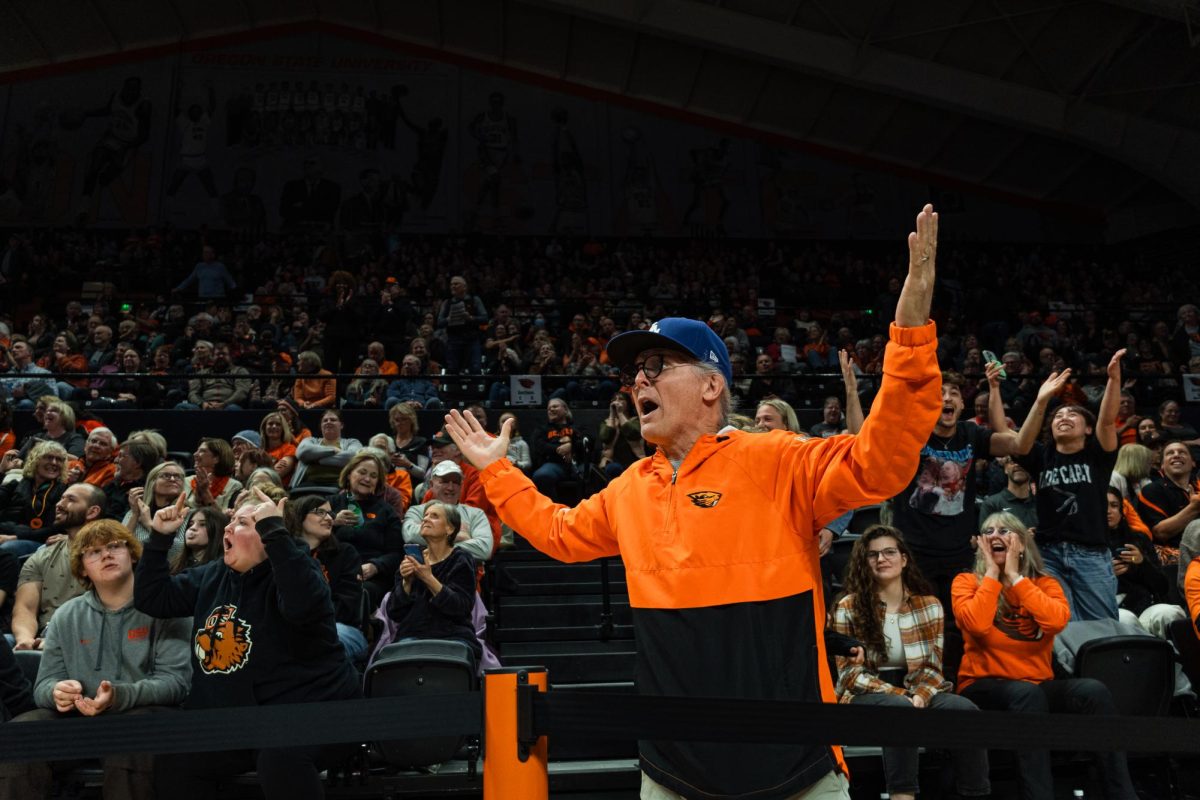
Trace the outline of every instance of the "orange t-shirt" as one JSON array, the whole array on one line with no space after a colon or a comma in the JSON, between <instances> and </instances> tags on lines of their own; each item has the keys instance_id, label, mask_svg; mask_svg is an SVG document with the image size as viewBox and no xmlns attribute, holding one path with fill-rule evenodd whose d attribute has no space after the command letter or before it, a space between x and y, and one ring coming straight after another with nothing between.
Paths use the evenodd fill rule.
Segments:
<instances>
[{"instance_id":1,"label":"orange t-shirt","mask_svg":"<svg viewBox=\"0 0 1200 800\"><path fill-rule=\"evenodd\" d=\"M265 452L277 461L287 457L295 457L296 449L295 445L290 443L283 443L278 446ZM290 483L291 473L285 476L280 475L286 488Z\"/></svg>"},{"instance_id":2,"label":"orange t-shirt","mask_svg":"<svg viewBox=\"0 0 1200 800\"><path fill-rule=\"evenodd\" d=\"M397 468L390 473L386 479L386 483L397 490L402 496L404 505L406 509L410 506L413 492L413 488L410 475L406 469L401 468Z\"/></svg>"},{"instance_id":3,"label":"orange t-shirt","mask_svg":"<svg viewBox=\"0 0 1200 800\"><path fill-rule=\"evenodd\" d=\"M115 479L117 469L115 463L110 460L97 463L88 468L82 459L74 459L68 465L68 471L77 467L86 471L82 481L100 488L105 487Z\"/></svg>"}]
</instances>

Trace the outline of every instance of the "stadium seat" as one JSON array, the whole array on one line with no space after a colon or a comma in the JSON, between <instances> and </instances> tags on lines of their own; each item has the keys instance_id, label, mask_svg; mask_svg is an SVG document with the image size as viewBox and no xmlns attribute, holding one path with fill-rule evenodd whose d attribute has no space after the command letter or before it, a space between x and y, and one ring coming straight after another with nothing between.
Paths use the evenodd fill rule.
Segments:
<instances>
[{"instance_id":1,"label":"stadium seat","mask_svg":"<svg viewBox=\"0 0 1200 800\"><path fill-rule=\"evenodd\" d=\"M289 495L294 500L307 496L315 496L331 498L337 494L341 490L337 487L316 485L306 485L302 486L289 488Z\"/></svg>"},{"instance_id":2,"label":"stadium seat","mask_svg":"<svg viewBox=\"0 0 1200 800\"><path fill-rule=\"evenodd\" d=\"M1175 653L1169 642L1156 637L1142 636L1115 636L1086 641L1076 653L1075 677L1098 679L1109 688L1118 711L1121 715L1159 716L1167 713L1175 688Z\"/></svg>"},{"instance_id":3,"label":"stadium seat","mask_svg":"<svg viewBox=\"0 0 1200 800\"><path fill-rule=\"evenodd\" d=\"M36 681L42 657L42 651L38 650L14 650L14 656L18 665L27 679L33 685Z\"/></svg>"},{"instance_id":4,"label":"stadium seat","mask_svg":"<svg viewBox=\"0 0 1200 800\"><path fill-rule=\"evenodd\" d=\"M416 694L445 694L479 690L474 655L465 643L448 640L411 640L386 645L369 667L365 676L365 693L367 697L398 696ZM399 767L424 767L452 760L465 743L465 737L451 736L377 742L377 749L389 764Z\"/></svg>"},{"instance_id":5,"label":"stadium seat","mask_svg":"<svg viewBox=\"0 0 1200 800\"><path fill-rule=\"evenodd\" d=\"M187 471L191 471L194 466L193 453L185 451L167 451L167 459L175 461L181 464Z\"/></svg>"}]
</instances>

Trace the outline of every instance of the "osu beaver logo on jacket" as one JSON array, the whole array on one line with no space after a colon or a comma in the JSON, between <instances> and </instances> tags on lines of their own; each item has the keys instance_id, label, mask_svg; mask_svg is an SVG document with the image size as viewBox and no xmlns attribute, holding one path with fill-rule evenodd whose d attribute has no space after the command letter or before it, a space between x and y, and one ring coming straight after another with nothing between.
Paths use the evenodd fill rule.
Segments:
<instances>
[{"instance_id":1,"label":"osu beaver logo on jacket","mask_svg":"<svg viewBox=\"0 0 1200 800\"><path fill-rule=\"evenodd\" d=\"M722 493L713 491L697 491L687 495L695 506L702 508L714 508L722 497Z\"/></svg>"},{"instance_id":2,"label":"osu beaver logo on jacket","mask_svg":"<svg viewBox=\"0 0 1200 800\"><path fill-rule=\"evenodd\" d=\"M206 674L234 672L246 664L252 645L250 634L251 626L236 616L237 605L227 604L215 608L195 635L195 653L201 669Z\"/></svg>"}]
</instances>

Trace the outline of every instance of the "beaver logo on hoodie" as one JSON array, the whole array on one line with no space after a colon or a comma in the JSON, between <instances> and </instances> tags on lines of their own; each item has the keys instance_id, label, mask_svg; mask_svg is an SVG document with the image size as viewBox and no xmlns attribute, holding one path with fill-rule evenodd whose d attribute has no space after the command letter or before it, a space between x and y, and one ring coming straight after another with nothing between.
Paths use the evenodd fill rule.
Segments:
<instances>
[{"instance_id":1,"label":"beaver logo on hoodie","mask_svg":"<svg viewBox=\"0 0 1200 800\"><path fill-rule=\"evenodd\" d=\"M227 604L215 608L195 635L195 655L203 672L207 674L220 673L231 673L246 665L252 647L251 626L236 616L237 605Z\"/></svg>"}]
</instances>

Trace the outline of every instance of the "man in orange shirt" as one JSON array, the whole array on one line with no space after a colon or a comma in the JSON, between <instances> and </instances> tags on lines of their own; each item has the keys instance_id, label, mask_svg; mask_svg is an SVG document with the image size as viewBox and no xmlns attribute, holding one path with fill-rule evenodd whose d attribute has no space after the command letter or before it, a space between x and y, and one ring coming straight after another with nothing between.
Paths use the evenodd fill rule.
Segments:
<instances>
[{"instance_id":1,"label":"man in orange shirt","mask_svg":"<svg viewBox=\"0 0 1200 800\"><path fill-rule=\"evenodd\" d=\"M67 484L86 482L102 489L114 480L118 469L114 461L118 447L118 440L111 430L105 427L96 427L89 434L85 443L83 459L70 461L67 468Z\"/></svg>"},{"instance_id":2,"label":"man in orange shirt","mask_svg":"<svg viewBox=\"0 0 1200 800\"><path fill-rule=\"evenodd\" d=\"M658 448L654 456L635 462L603 490L571 509L553 504L506 457L511 421L493 438L475 420L452 410L445 430L480 473L481 483L504 521L549 555L568 562L622 555L638 643L638 688L642 694L836 702L823 642L825 620L818 547L819 529L846 511L899 493L917 467L918 455L940 411L940 376L936 356L936 330L929 317L935 274L937 215L926 205L909 240L910 264L887 349L883 379L872 412L858 434L816 439L781 431L753 435L730 427L732 368L724 342L703 322L679 318L659 320L647 331L630 331L610 340L608 354L631 387L644 438ZM824 744L759 745L641 741L642 799L706 798L780 800L850 797L840 748Z\"/></svg>"},{"instance_id":3,"label":"man in orange shirt","mask_svg":"<svg viewBox=\"0 0 1200 800\"><path fill-rule=\"evenodd\" d=\"M399 367L395 361L387 360L385 347L383 343L378 341L374 341L368 344L367 351L367 357L373 360L379 365L379 375L399 375Z\"/></svg>"}]
</instances>

